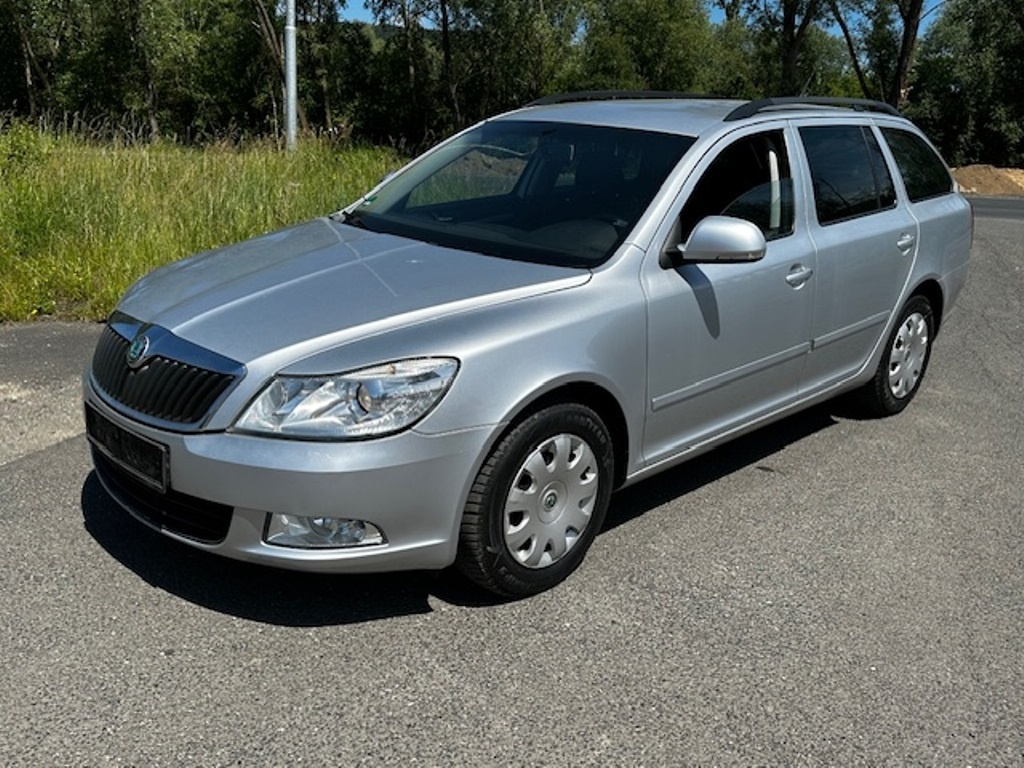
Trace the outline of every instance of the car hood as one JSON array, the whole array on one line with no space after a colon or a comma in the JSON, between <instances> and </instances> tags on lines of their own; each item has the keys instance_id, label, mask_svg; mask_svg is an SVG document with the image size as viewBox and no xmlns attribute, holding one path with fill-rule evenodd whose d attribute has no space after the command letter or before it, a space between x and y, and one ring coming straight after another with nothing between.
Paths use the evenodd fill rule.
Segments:
<instances>
[{"instance_id":1,"label":"car hood","mask_svg":"<svg viewBox=\"0 0 1024 768\"><path fill-rule=\"evenodd\" d=\"M119 310L145 323L159 325L188 340L243 363L289 348L298 354L315 352L325 346L453 313L579 284L589 280L589 272L577 269L513 261L362 230L327 218L322 218L202 254L157 270L137 282L120 303Z\"/></svg>"}]
</instances>

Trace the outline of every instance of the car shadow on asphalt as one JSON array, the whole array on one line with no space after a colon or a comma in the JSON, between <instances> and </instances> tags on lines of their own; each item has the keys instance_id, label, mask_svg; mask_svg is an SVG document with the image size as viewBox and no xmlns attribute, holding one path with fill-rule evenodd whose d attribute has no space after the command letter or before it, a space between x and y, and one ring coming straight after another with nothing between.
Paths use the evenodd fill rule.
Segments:
<instances>
[{"instance_id":1,"label":"car shadow on asphalt","mask_svg":"<svg viewBox=\"0 0 1024 768\"><path fill-rule=\"evenodd\" d=\"M351 624L432 612L430 597L464 607L483 607L508 602L471 585L449 569L439 572L414 572L365 575L337 575L294 572L232 560L193 548L163 536L134 519L109 496L93 471L82 486L81 503L86 529L107 553L150 585L217 612L274 625L307 627ZM838 423L835 414L843 415L840 403L816 407L755 432L614 495L602 533L626 524L643 514L750 465L772 472L768 458L792 443Z\"/></svg>"},{"instance_id":2,"label":"car shadow on asphalt","mask_svg":"<svg viewBox=\"0 0 1024 768\"><path fill-rule=\"evenodd\" d=\"M602 532L606 532L629 522L650 510L688 494L723 477L749 467L754 467L766 473L776 472L768 459L791 444L838 424L840 420L860 418L855 409L846 398L838 398L756 430L686 462L618 492L614 495Z\"/></svg>"}]
</instances>

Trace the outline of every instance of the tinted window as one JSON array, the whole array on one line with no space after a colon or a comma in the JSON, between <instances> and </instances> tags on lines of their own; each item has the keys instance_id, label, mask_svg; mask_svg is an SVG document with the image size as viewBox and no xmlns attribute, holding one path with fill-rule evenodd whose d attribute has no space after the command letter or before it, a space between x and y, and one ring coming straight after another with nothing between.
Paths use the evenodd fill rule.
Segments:
<instances>
[{"instance_id":1,"label":"tinted window","mask_svg":"<svg viewBox=\"0 0 1024 768\"><path fill-rule=\"evenodd\" d=\"M943 162L933 149L919 136L910 132L893 128L883 128L882 131L899 167L910 200L915 202L953 192L952 180Z\"/></svg>"},{"instance_id":2,"label":"tinted window","mask_svg":"<svg viewBox=\"0 0 1024 768\"><path fill-rule=\"evenodd\" d=\"M694 189L681 214L682 236L684 241L700 220L711 215L725 215L744 219L758 225L769 241L792 233L794 220L792 186L790 167L782 131L772 131L739 139L720 153L706 170Z\"/></svg>"},{"instance_id":3,"label":"tinted window","mask_svg":"<svg viewBox=\"0 0 1024 768\"><path fill-rule=\"evenodd\" d=\"M497 119L474 128L427 155L367 197L344 220L356 226L488 255L561 265L589 267L601 263L613 253L641 217L669 173L693 142L692 137L610 127Z\"/></svg>"},{"instance_id":4,"label":"tinted window","mask_svg":"<svg viewBox=\"0 0 1024 768\"><path fill-rule=\"evenodd\" d=\"M801 128L800 133L807 155L811 173L818 219L821 224L828 224L894 207L896 198L894 184L878 144L871 129L865 126L823 126Z\"/></svg>"}]
</instances>

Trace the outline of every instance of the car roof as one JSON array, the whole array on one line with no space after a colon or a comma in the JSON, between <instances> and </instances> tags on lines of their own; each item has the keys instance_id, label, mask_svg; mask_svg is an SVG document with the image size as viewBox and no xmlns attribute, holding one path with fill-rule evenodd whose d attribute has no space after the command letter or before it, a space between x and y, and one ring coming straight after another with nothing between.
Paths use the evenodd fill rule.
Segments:
<instances>
[{"instance_id":1,"label":"car roof","mask_svg":"<svg viewBox=\"0 0 1024 768\"><path fill-rule=\"evenodd\" d=\"M719 125L730 112L742 105L744 101L712 99L635 99L623 98L600 101L579 101L532 105L505 115L499 119L522 119L606 126L697 136L712 126Z\"/></svg>"},{"instance_id":2,"label":"car roof","mask_svg":"<svg viewBox=\"0 0 1024 768\"><path fill-rule=\"evenodd\" d=\"M741 124L758 118L785 117L834 117L838 115L851 116L854 110L900 117L898 111L884 103L862 99L811 97L766 98L750 101L660 92L625 92L602 91L561 94L544 98L497 118L505 120L538 120L617 127L696 136L727 123Z\"/></svg>"}]
</instances>

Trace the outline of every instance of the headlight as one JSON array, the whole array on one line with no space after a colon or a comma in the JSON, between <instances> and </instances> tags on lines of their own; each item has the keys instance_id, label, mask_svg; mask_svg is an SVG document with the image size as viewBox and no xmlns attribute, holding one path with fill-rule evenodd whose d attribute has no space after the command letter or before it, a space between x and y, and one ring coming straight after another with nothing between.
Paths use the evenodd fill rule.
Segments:
<instances>
[{"instance_id":1,"label":"headlight","mask_svg":"<svg viewBox=\"0 0 1024 768\"><path fill-rule=\"evenodd\" d=\"M399 361L335 376L307 377L277 376L260 394L236 422L235 429L239 431L309 439L353 439L391 434L409 427L425 415L445 394L458 368L458 362L450 358L425 358Z\"/></svg>"}]
</instances>

